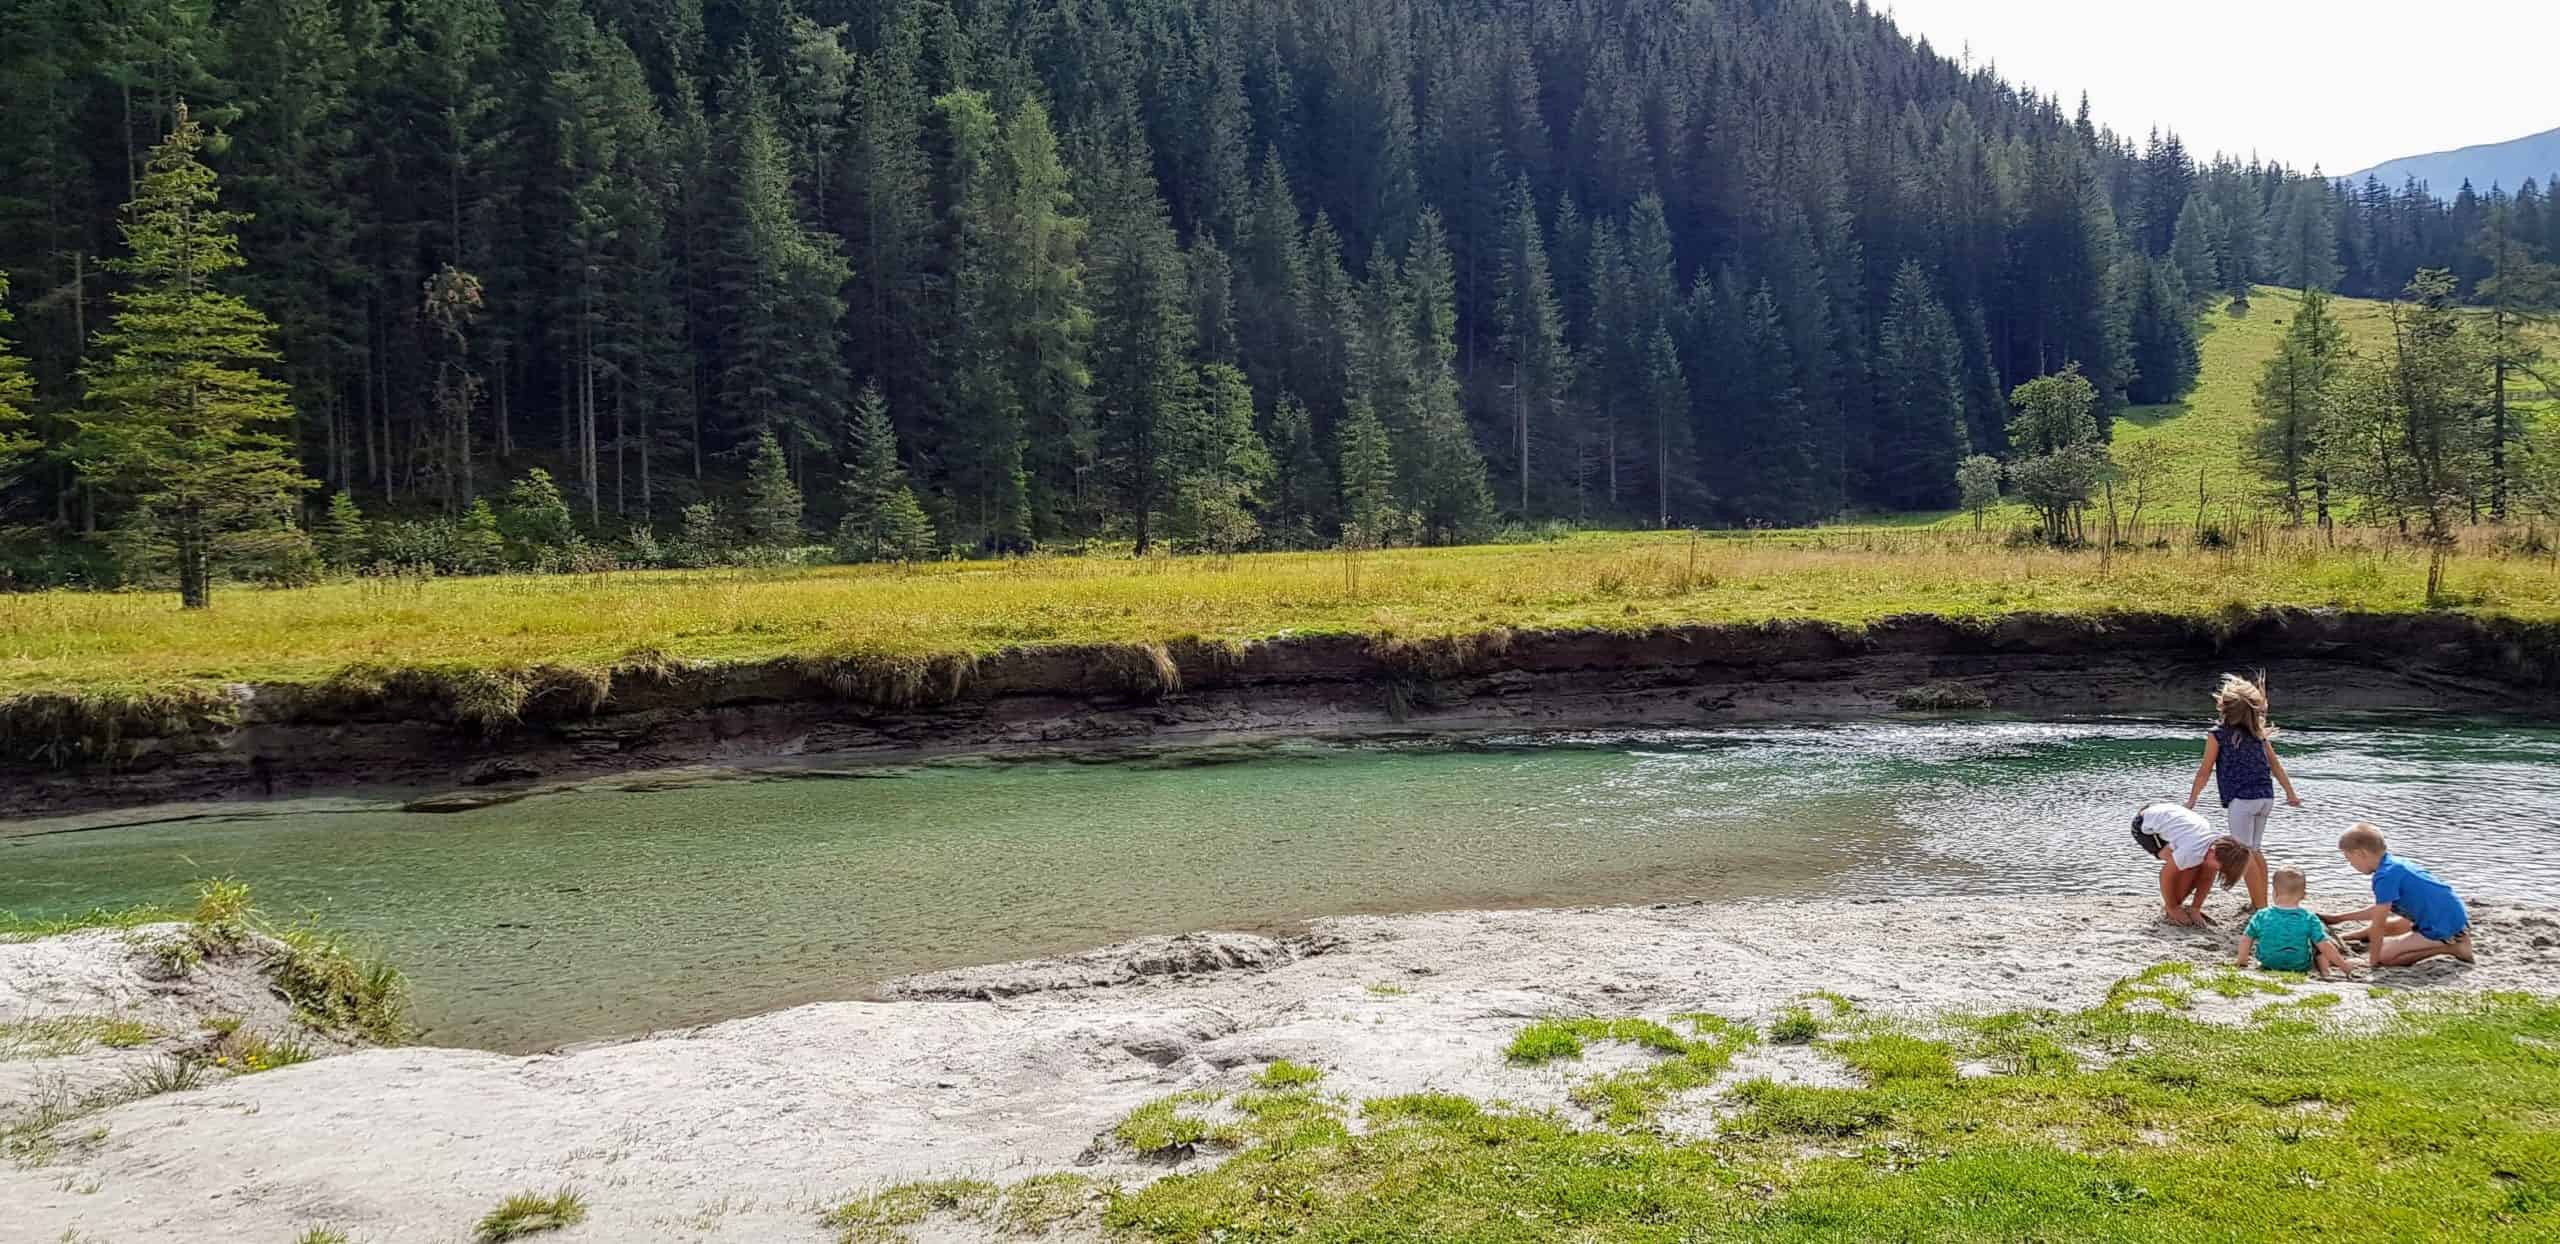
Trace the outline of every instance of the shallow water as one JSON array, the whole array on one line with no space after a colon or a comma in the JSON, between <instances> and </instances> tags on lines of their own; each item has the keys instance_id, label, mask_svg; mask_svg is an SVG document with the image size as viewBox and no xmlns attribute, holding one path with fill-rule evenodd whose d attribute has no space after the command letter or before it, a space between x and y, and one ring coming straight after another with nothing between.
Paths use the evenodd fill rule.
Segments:
<instances>
[{"instance_id":1,"label":"shallow water","mask_svg":"<svg viewBox=\"0 0 2560 1244\"><path fill-rule=\"evenodd\" d=\"M950 764L839 775L603 785L450 816L298 807L167 824L0 838L0 910L45 914L182 899L192 878L236 874L271 913L316 913L409 969L430 1041L520 1050L850 996L903 972L1077 950L1150 932L1273 927L1325 914L1700 897L2149 893L2157 868L2131 844L2125 823L2143 801L2183 796L2201 741L2194 728L2147 723L1981 721L1522 735L1438 742L1290 743L1223 753L1107 763ZM2560 731L2500 724L2406 721L2293 729L2279 744L2309 807L2277 811L2269 854L2310 871L2315 897L2364 893L2328 844L2358 818L2385 825L2396 848L2474 895L2552 902L2560 893Z\"/></svg>"}]
</instances>

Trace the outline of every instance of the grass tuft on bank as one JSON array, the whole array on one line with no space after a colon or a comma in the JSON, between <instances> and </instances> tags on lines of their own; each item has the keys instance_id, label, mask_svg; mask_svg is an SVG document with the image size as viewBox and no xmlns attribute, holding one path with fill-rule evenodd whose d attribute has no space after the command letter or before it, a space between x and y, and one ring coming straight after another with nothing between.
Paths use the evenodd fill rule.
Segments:
<instances>
[{"instance_id":1,"label":"grass tuft on bank","mask_svg":"<svg viewBox=\"0 0 2560 1244\"><path fill-rule=\"evenodd\" d=\"M523 1192L509 1196L476 1223L474 1238L476 1244L498 1244L532 1235L565 1229L585 1221L589 1210L583 1195L573 1187L564 1186L551 1193Z\"/></svg>"},{"instance_id":2,"label":"grass tuft on bank","mask_svg":"<svg viewBox=\"0 0 2560 1244\"><path fill-rule=\"evenodd\" d=\"M2244 1025L2217 1025L2140 1002L2174 976L2166 973L2090 1010L1956 1017L1924 1032L1842 1012L1818 1048L1857 1075L1849 1088L1756 1081L1724 1089L1712 1136L1672 1136L1658 1129L1662 1110L1704 1086L1660 1069L1734 1049L1747 1032L1716 1020L1690 1038L1665 1025L1607 1019L1541 1022L1521 1051L1563 1061L1568 1041L1632 1040L1659 1053L1658 1027L1685 1047L1644 1070L1612 1076L1630 1104L1583 1128L1557 1114L1514 1111L1440 1093L1369 1101L1359 1136L1338 1125L1343 1107L1311 1102L1336 1124L1241 1122L1242 1151L1214 1168L1171 1176L1112 1200L1105 1224L1134 1239L1789 1241L1856 1239L2005 1240L2048 1237L2063 1222L2077 1238L2161 1240L2220 1237L2544 1239L2560 1225L2560 1001L2521 995L2391 1000L2388 1020L2338 1029L2306 998L2269 1005Z\"/></svg>"}]
</instances>

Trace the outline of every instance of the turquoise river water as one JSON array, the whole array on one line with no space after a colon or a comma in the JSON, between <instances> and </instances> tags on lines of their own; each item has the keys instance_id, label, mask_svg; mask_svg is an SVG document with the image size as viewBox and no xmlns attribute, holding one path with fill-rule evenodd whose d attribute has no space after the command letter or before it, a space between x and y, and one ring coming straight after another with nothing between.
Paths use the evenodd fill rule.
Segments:
<instances>
[{"instance_id":1,"label":"turquoise river water","mask_svg":"<svg viewBox=\"0 0 2560 1244\"><path fill-rule=\"evenodd\" d=\"M1429 741L1305 743L1121 761L935 764L847 775L609 783L446 816L278 803L182 822L63 832L19 824L0 837L0 910L44 915L183 898L195 877L237 875L272 913L317 916L408 969L428 1041L521 1050L853 996L901 972L1072 951L1148 933L1210 928L1275 929L1327 914L1701 898L2148 893L2155 868L2129 841L2126 822L2143 801L2183 796L2201 741L2197 729L2147 722L1987 720L1524 735ZM2361 890L2328 844L2358 818L2383 824L2397 849L2481 897L2560 899L2560 730L2468 721L2396 720L2296 727L2279 742L2309 806L2276 814L2269 854L2311 871L2315 894Z\"/></svg>"}]
</instances>

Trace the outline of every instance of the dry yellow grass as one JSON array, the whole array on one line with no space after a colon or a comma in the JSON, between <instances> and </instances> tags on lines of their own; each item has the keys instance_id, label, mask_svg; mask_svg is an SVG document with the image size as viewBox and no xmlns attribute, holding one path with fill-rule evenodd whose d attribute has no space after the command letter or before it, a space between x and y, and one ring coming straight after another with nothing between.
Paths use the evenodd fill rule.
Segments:
<instances>
[{"instance_id":1,"label":"dry yellow grass","mask_svg":"<svg viewBox=\"0 0 2560 1244\"><path fill-rule=\"evenodd\" d=\"M1416 637L1558 627L1633 629L1681 623L1816 619L1855 624L1905 612L1977 617L2023 612L2157 611L2202 614L2269 605L2396 611L2423 608L2424 557L2370 533L2346 534L2333 550L2302 534L2270 533L2266 545L2233 552L2162 550L2115 554L2010 549L1964 532L1862 530L1721 535L1587 535L1551 544L1385 552L1251 555L1219 560L1060 558L773 572L631 572L606 576L455 579L421 583L357 582L294 590L218 592L211 611L189 616L168 595L49 593L0 597L0 694L149 688L211 681L318 682L352 665L603 668L639 650L658 658L725 661L808 655L982 653L1019 645L1261 639L1298 632ZM2550 559L2495 554L2490 533L2477 533L2451 575L2457 606L2536 619L2560 618L2560 571Z\"/></svg>"}]
</instances>

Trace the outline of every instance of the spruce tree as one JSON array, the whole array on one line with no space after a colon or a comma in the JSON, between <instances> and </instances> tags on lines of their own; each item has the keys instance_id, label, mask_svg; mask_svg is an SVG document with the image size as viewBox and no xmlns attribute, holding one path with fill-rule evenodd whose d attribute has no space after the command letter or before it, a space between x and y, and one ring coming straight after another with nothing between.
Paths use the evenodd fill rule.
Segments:
<instances>
[{"instance_id":1,"label":"spruce tree","mask_svg":"<svg viewBox=\"0 0 2560 1244\"><path fill-rule=\"evenodd\" d=\"M130 283L115 299L115 318L95 344L103 364L88 377L91 410L77 454L84 471L154 513L174 549L182 604L191 610L209 606L214 547L225 535L285 525L299 492L315 485L299 473L283 435L293 416L286 387L261 370L278 361L267 319L239 298L216 287L215 278L244 266L233 231L239 215L219 210L215 175L198 158L205 136L180 103L169 136L152 149L121 227L130 254L112 264Z\"/></svg>"},{"instance_id":2,"label":"spruce tree","mask_svg":"<svg viewBox=\"0 0 2560 1244\"><path fill-rule=\"evenodd\" d=\"M348 493L340 491L332 495L321 518L314 526L311 533L314 550L328 569L342 573L356 570L366 561L368 543L366 522L360 509Z\"/></svg>"},{"instance_id":3,"label":"spruce tree","mask_svg":"<svg viewBox=\"0 0 2560 1244\"><path fill-rule=\"evenodd\" d=\"M1499 295L1503 381L1511 431L1513 499L1523 519L1537 512L1532 496L1532 475L1550 494L1559 491L1563 473L1557 470L1558 442L1563 435L1561 411L1573 384L1573 366L1554 289L1534 198L1525 177L1515 181L1504 244Z\"/></svg>"},{"instance_id":4,"label":"spruce tree","mask_svg":"<svg viewBox=\"0 0 2560 1244\"><path fill-rule=\"evenodd\" d=\"M1453 272L1439 213L1425 209L1405 267L1411 307L1411 431L1416 440L1413 459L1425 477L1412 492L1428 537L1438 543L1460 543L1482 536L1492 517L1491 493L1482 456L1463 408L1455 368L1457 315Z\"/></svg>"},{"instance_id":5,"label":"spruce tree","mask_svg":"<svg viewBox=\"0 0 2560 1244\"><path fill-rule=\"evenodd\" d=\"M745 534L750 545L775 550L795 546L802 540L803 497L793 480L776 437L769 430L759 434L749 465L746 486Z\"/></svg>"},{"instance_id":6,"label":"spruce tree","mask_svg":"<svg viewBox=\"0 0 2560 1244\"><path fill-rule=\"evenodd\" d=\"M1307 407L1294 394L1284 393L1274 403L1268 439L1274 464L1267 529L1274 542L1288 548L1312 547L1335 510L1337 496L1330 468Z\"/></svg>"},{"instance_id":7,"label":"spruce tree","mask_svg":"<svg viewBox=\"0 0 2560 1244\"><path fill-rule=\"evenodd\" d=\"M857 399L847 438L850 455L844 473L844 512L835 536L838 555L850 561L919 560L931 555L936 541L930 521L917 501L899 461L896 437L887 402L876 387L866 387Z\"/></svg>"},{"instance_id":8,"label":"spruce tree","mask_svg":"<svg viewBox=\"0 0 2560 1244\"><path fill-rule=\"evenodd\" d=\"M2331 313L2329 295L2316 289L2305 294L2276 356L2268 360L2257 383L2255 402L2258 424L2250 444L2252 460L2280 497L2292 526L2305 522L2305 492L2311 490L2321 524L2327 525L2328 501L2321 446L2328 408L2347 346L2346 332Z\"/></svg>"},{"instance_id":9,"label":"spruce tree","mask_svg":"<svg viewBox=\"0 0 2560 1244\"><path fill-rule=\"evenodd\" d=\"M2129 320L2130 358L2134 373L2128 388L2128 400L2138 404L2161 404L2179 400L2193 387L2202 364L2190 300L2181 277L2167 261L2128 258L2132 294Z\"/></svg>"},{"instance_id":10,"label":"spruce tree","mask_svg":"<svg viewBox=\"0 0 2560 1244\"><path fill-rule=\"evenodd\" d=\"M1175 542L1203 551L1227 555L1250 544L1262 533L1257 517L1275 472L1273 462L1255 427L1252 397L1243 373L1230 365L1212 362L1201 369L1197 398L1168 453L1172 500L1167 532Z\"/></svg>"},{"instance_id":11,"label":"spruce tree","mask_svg":"<svg viewBox=\"0 0 2560 1244\"><path fill-rule=\"evenodd\" d=\"M2219 290L2218 266L2214 251L2217 230L2209 215L2211 209L2206 199L2199 195L2189 195L2176 222L2169 258L2181 277L2190 296L2201 299Z\"/></svg>"},{"instance_id":12,"label":"spruce tree","mask_svg":"<svg viewBox=\"0 0 2560 1244\"><path fill-rule=\"evenodd\" d=\"M1412 520L1398 503L1399 488L1388 432L1363 397L1355 396L1341 425L1337 455L1341 492L1342 538L1345 545L1356 548L1385 547L1406 535Z\"/></svg>"},{"instance_id":13,"label":"spruce tree","mask_svg":"<svg viewBox=\"0 0 2560 1244\"><path fill-rule=\"evenodd\" d=\"M1652 451L1651 474L1655 487L1656 525L1664 530L1672 527L1676 504L1685 508L1692 499L1697 473L1689 396L1669 327L1656 326L1645 354L1646 367L1642 388L1642 407L1649 425L1649 444Z\"/></svg>"},{"instance_id":14,"label":"spruce tree","mask_svg":"<svg viewBox=\"0 0 2560 1244\"><path fill-rule=\"evenodd\" d=\"M8 331L14 320L8 304L9 285L5 274L0 274L0 489L14 482L18 470L39 446L27 433L36 394L24 360L16 354Z\"/></svg>"},{"instance_id":15,"label":"spruce tree","mask_svg":"<svg viewBox=\"0 0 2560 1244\"><path fill-rule=\"evenodd\" d=\"M728 152L722 214L726 227L716 259L712 304L721 335L720 410L741 448L769 430L791 456L832 447L844 402L845 368L842 352L812 345L832 342L845 313L842 293L851 273L831 240L811 233L799 219L788 160L763 80L750 65L731 74L722 91L722 147Z\"/></svg>"},{"instance_id":16,"label":"spruce tree","mask_svg":"<svg viewBox=\"0 0 2560 1244\"><path fill-rule=\"evenodd\" d=\"M1896 510L1944 509L1956 499L1957 465L1970 451L1960 379L1961 353L1953 323L1931 287L1928 276L1916 261L1906 261L1896 274L1878 345L1878 422L1875 441L1876 497L1881 504Z\"/></svg>"},{"instance_id":17,"label":"spruce tree","mask_svg":"<svg viewBox=\"0 0 2560 1244\"><path fill-rule=\"evenodd\" d=\"M1195 387L1188 360L1195 339L1189 314L1186 267L1150 174L1146 149L1132 137L1100 159L1092 227L1090 279L1094 317L1093 394L1102 441L1101 458L1141 555L1152 549L1173 482L1164 457L1176 431L1190 419Z\"/></svg>"}]
</instances>

